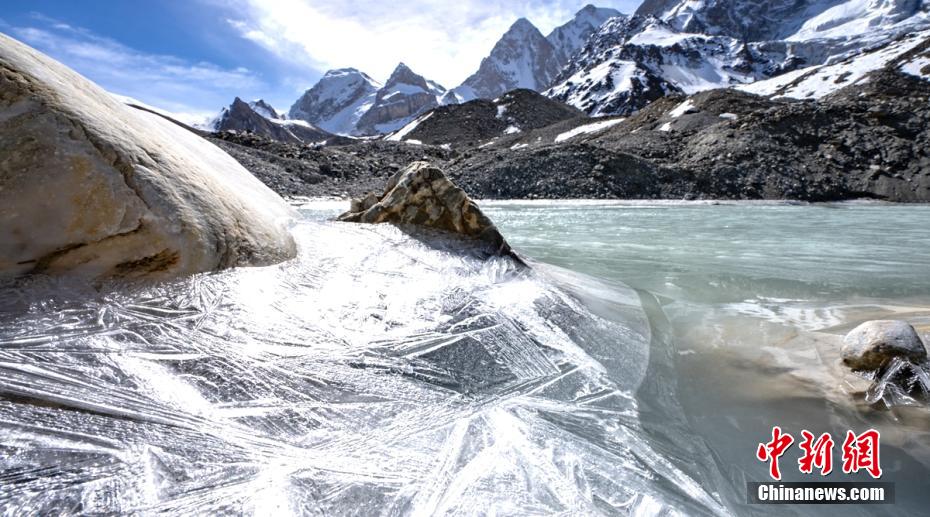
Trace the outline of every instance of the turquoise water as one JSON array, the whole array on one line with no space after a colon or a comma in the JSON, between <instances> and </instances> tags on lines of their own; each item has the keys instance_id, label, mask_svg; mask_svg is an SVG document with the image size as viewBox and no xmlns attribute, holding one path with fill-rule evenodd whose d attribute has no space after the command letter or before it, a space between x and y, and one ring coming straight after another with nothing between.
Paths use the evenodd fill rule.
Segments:
<instances>
[{"instance_id":1,"label":"turquoise water","mask_svg":"<svg viewBox=\"0 0 930 517\"><path fill-rule=\"evenodd\" d=\"M861 386L836 363L842 335L857 324L870 319L904 318L930 336L930 206L857 203L827 205L585 202L491 202L484 208L516 249L538 260L624 284L656 296L659 304L649 313L653 321L668 322L668 340L660 345L671 353L678 398L695 439L709 446L734 502L744 497L744 480L766 480L764 465L753 458L754 447L778 425L797 436L802 428L843 437L847 428L859 432L874 426L883 432L884 479L897 482L897 506L856 508L864 514L920 514L930 501L930 419L924 409L874 410L861 401ZM740 512L834 514L837 507L738 507ZM809 481L789 462L785 480ZM835 473L828 480L850 480Z\"/></svg>"}]
</instances>

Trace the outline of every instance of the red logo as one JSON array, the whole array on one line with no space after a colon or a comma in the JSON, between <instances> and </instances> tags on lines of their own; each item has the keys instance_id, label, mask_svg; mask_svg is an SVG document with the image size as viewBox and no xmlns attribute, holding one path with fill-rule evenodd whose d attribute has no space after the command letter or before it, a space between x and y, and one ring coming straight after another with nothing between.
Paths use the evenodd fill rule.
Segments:
<instances>
[{"instance_id":1,"label":"red logo","mask_svg":"<svg viewBox=\"0 0 930 517\"><path fill-rule=\"evenodd\" d=\"M877 480L882 474L879 457L879 449L880 433L872 428L858 435L848 430L842 446L842 469L844 473L849 474L864 470ZM803 453L797 463L801 473L812 474L815 468L819 469L820 475L827 476L833 469L833 451L835 443L829 432L817 436L804 429L801 433L802 441L798 444ZM775 480L781 480L781 472L779 466L779 458L794 444L794 437L787 433L783 433L780 427L776 426L772 429L772 441L759 444L756 453L757 460L769 463L770 476Z\"/></svg>"},{"instance_id":2,"label":"red logo","mask_svg":"<svg viewBox=\"0 0 930 517\"><path fill-rule=\"evenodd\" d=\"M843 455L843 473L855 473L862 469L866 470L874 478L879 478L882 473L879 461L879 443L880 435L878 431L871 429L857 436L852 431L848 431L842 447Z\"/></svg>"},{"instance_id":3,"label":"red logo","mask_svg":"<svg viewBox=\"0 0 930 517\"><path fill-rule=\"evenodd\" d=\"M829 433L823 433L815 441L813 434L806 430L802 430L802 434L803 440L799 445L805 454L798 461L800 471L803 473L811 474L815 466L819 469L822 476L825 476L831 472L833 468L832 461L832 456L834 445L834 441Z\"/></svg>"},{"instance_id":4,"label":"red logo","mask_svg":"<svg viewBox=\"0 0 930 517\"><path fill-rule=\"evenodd\" d=\"M756 456L760 461L770 461L770 476L776 480L781 480L781 474L779 468L778 460L790 446L794 442L794 438L789 434L783 434L779 426L774 426L772 432L772 440L767 443L760 443L757 449Z\"/></svg>"}]
</instances>

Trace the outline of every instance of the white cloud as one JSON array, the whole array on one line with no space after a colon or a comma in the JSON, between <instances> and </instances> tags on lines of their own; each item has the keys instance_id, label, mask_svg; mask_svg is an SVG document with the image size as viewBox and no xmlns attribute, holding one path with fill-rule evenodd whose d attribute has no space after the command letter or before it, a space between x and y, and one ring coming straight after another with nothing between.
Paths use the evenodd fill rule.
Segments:
<instances>
[{"instance_id":1,"label":"white cloud","mask_svg":"<svg viewBox=\"0 0 930 517\"><path fill-rule=\"evenodd\" d=\"M96 35L86 30L37 16L40 27L14 27L9 30L12 35L69 66L113 93L129 96L175 114L184 122L199 122L216 113L213 108L228 104L233 97L243 92L263 89L265 85L247 68L226 69L210 63L188 61L177 57L140 52L113 40Z\"/></svg>"},{"instance_id":2,"label":"white cloud","mask_svg":"<svg viewBox=\"0 0 930 517\"><path fill-rule=\"evenodd\" d=\"M419 73L448 87L454 87L474 71L499 38L518 17L526 17L545 34L558 25L567 21L587 2L583 0L500 0L486 1L464 0L413 0L401 2L370 0L351 2L332 2L309 0L239 0L229 22L244 37L260 45L281 58L299 66L308 66L320 71L335 68L356 67L379 79L384 80L398 62L403 61ZM600 5L637 4L626 0L600 3Z\"/></svg>"}]
</instances>

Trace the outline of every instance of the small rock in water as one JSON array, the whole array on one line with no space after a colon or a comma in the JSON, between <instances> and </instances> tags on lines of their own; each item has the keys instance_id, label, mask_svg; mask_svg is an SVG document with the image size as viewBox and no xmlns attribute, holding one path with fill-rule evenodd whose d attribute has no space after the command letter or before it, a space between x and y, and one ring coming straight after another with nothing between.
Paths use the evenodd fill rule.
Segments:
<instances>
[{"instance_id":1,"label":"small rock in water","mask_svg":"<svg viewBox=\"0 0 930 517\"><path fill-rule=\"evenodd\" d=\"M864 323L854 329L845 337L842 352L842 361L848 367L854 370L875 370L880 368L896 357L901 357L914 362L921 362L927 359L927 351L915 329L905 321L895 320L877 320Z\"/></svg>"},{"instance_id":2,"label":"small rock in water","mask_svg":"<svg viewBox=\"0 0 930 517\"><path fill-rule=\"evenodd\" d=\"M478 240L491 246L495 255L515 256L506 241L491 221L463 191L448 179L440 169L426 162L413 163L398 172L388 180L384 194L379 198L373 194L351 201L351 210L337 217L343 222L411 224L428 227L453 233Z\"/></svg>"}]
</instances>

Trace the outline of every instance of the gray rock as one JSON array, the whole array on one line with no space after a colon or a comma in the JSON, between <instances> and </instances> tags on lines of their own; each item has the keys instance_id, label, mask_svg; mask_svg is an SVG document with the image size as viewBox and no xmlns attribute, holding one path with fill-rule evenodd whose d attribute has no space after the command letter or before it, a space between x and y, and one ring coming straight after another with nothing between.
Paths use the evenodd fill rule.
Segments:
<instances>
[{"instance_id":1,"label":"gray rock","mask_svg":"<svg viewBox=\"0 0 930 517\"><path fill-rule=\"evenodd\" d=\"M440 169L427 162L414 162L394 175L389 181L381 198L372 205L370 199L353 201L352 207L363 211L343 213L338 219L345 222L410 224L441 230L477 240L490 246L493 254L514 256L510 247L494 225L465 193L448 179Z\"/></svg>"},{"instance_id":2,"label":"gray rock","mask_svg":"<svg viewBox=\"0 0 930 517\"><path fill-rule=\"evenodd\" d=\"M0 277L31 273L78 274L94 277L168 277L241 265L267 265L296 256L296 245L287 228L294 211L225 152L196 135L156 115L127 107L74 71L27 46L0 33Z\"/></svg>"},{"instance_id":3,"label":"gray rock","mask_svg":"<svg viewBox=\"0 0 930 517\"><path fill-rule=\"evenodd\" d=\"M913 362L920 362L926 360L927 356L926 348L914 328L905 321L895 320L877 320L864 323L854 329L845 337L842 352L842 361L848 367L855 370L874 370L880 368L894 358L899 357L905 358Z\"/></svg>"}]
</instances>

